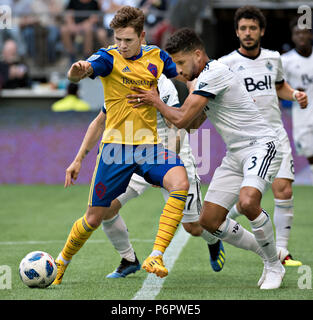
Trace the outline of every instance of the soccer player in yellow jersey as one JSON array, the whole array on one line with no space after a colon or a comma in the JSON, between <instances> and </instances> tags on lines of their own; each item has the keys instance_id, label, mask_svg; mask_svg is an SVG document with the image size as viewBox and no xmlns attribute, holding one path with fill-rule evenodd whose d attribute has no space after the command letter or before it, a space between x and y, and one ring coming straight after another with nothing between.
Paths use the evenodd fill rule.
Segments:
<instances>
[{"instance_id":1,"label":"soccer player in yellow jersey","mask_svg":"<svg viewBox=\"0 0 313 320\"><path fill-rule=\"evenodd\" d=\"M128 102L126 96L134 92L130 89L134 86L147 90L152 86L156 86L158 79L163 72L169 78L177 76L176 67L169 55L158 47L141 45L146 33L143 31L144 21L144 13L139 9L127 6L118 10L110 25L114 32L116 44L106 49L101 49L85 61L79 61L73 64L68 73L69 81L77 82L86 77L94 78L99 76L103 84L106 109L106 115L102 110L91 125L97 124L96 128L103 130L99 124L105 124L105 129L100 145L90 189L88 205L85 215L74 223L64 247L57 258L58 273L54 284L60 284L67 266L73 257L103 220L109 219L111 201L125 191L133 173L139 174L152 184L161 186L169 192L169 198L160 217L159 227L151 255L145 260L142 266L145 270L160 277L166 276L168 272L163 263L163 254L171 241L182 217L189 186L187 175L183 164L177 155L163 147L157 134L157 117L156 110L147 105L135 109ZM77 177L83 159L97 142L86 136L75 159L66 171L65 187L70 186Z\"/></svg>"}]
</instances>

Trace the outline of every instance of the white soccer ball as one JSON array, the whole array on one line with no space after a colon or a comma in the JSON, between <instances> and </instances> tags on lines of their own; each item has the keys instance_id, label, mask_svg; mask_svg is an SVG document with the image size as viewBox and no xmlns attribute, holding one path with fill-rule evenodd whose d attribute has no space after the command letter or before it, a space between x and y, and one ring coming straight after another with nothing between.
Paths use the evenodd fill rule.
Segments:
<instances>
[{"instance_id":1,"label":"white soccer ball","mask_svg":"<svg viewBox=\"0 0 313 320\"><path fill-rule=\"evenodd\" d=\"M22 282L29 287L34 288L45 288L49 286L55 279L57 274L57 267L54 260L48 253L41 251L34 251L27 254L22 260L19 267L19 272Z\"/></svg>"}]
</instances>

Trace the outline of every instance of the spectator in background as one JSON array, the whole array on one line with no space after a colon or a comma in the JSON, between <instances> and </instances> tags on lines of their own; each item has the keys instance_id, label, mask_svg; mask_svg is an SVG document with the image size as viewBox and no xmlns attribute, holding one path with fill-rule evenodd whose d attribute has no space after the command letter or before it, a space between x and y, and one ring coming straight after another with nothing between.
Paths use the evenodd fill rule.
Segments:
<instances>
[{"instance_id":1,"label":"spectator in background","mask_svg":"<svg viewBox=\"0 0 313 320\"><path fill-rule=\"evenodd\" d=\"M113 37L113 31L111 30L109 25L115 14L120 8L127 5L128 6L137 7L138 5L138 1L140 0L100 0L101 11L104 13L103 20L103 28L100 28L97 35L98 39L102 46L106 47L114 42Z\"/></svg>"},{"instance_id":2,"label":"spectator in background","mask_svg":"<svg viewBox=\"0 0 313 320\"><path fill-rule=\"evenodd\" d=\"M59 22L60 20L63 7L64 0L32 0L32 12L34 16L36 16L38 22L38 26L35 30L35 37L36 59L38 62L38 59L45 60L44 62L53 63L56 61L56 53L58 46L58 42L60 38Z\"/></svg>"},{"instance_id":3,"label":"spectator in background","mask_svg":"<svg viewBox=\"0 0 313 320\"><path fill-rule=\"evenodd\" d=\"M61 28L61 37L64 47L66 51L70 57L71 63L77 59L76 56L75 47L73 43L73 38L80 36L83 42L83 54L86 59L93 51L93 35L99 21L99 18L97 14L92 14L88 15L85 11L101 12L97 0L70 0L66 8L66 14L64 18L64 22Z\"/></svg>"},{"instance_id":4,"label":"spectator in background","mask_svg":"<svg viewBox=\"0 0 313 320\"><path fill-rule=\"evenodd\" d=\"M151 43L161 47L162 45L162 33L166 31L170 25L166 19L166 15L168 8L168 4L167 0L141 0L139 4L139 8L144 12L146 18L145 23L145 29L147 32L146 38L148 43Z\"/></svg>"},{"instance_id":5,"label":"spectator in background","mask_svg":"<svg viewBox=\"0 0 313 320\"><path fill-rule=\"evenodd\" d=\"M27 18L31 13L31 4L32 0L1 0L0 4L8 6L11 8L12 16L12 27L9 29L0 29L0 52L2 52L5 41L9 39L12 39L18 43L18 54L23 57L28 53L28 46L24 37L24 30L27 34Z\"/></svg>"},{"instance_id":6,"label":"spectator in background","mask_svg":"<svg viewBox=\"0 0 313 320\"><path fill-rule=\"evenodd\" d=\"M51 108L54 112L76 111L79 112L90 111L90 105L86 102L82 100L78 97L78 92L79 88L78 84L74 83L69 83L67 89L67 95L62 99L54 103Z\"/></svg>"},{"instance_id":7,"label":"spectator in background","mask_svg":"<svg viewBox=\"0 0 313 320\"><path fill-rule=\"evenodd\" d=\"M22 62L18 54L17 49L17 44L14 40L10 39L5 41L1 55L0 70L1 70L0 79L0 86L4 89L14 89L24 87L30 87L30 80L28 76L28 69L26 65Z\"/></svg>"}]
</instances>

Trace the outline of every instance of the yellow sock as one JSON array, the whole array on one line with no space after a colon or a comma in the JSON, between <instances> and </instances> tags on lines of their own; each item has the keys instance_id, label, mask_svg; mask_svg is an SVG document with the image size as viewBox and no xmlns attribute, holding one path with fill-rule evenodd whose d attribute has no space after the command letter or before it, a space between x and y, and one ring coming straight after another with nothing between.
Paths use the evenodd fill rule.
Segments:
<instances>
[{"instance_id":1,"label":"yellow sock","mask_svg":"<svg viewBox=\"0 0 313 320\"><path fill-rule=\"evenodd\" d=\"M163 254L166 249L170 243L179 224L183 216L183 212L185 204L187 197L188 191L182 190L184 191L172 191L169 196L168 200L164 208L159 221L159 227L155 242L154 244L153 251L156 250L161 251Z\"/></svg>"},{"instance_id":2,"label":"yellow sock","mask_svg":"<svg viewBox=\"0 0 313 320\"><path fill-rule=\"evenodd\" d=\"M62 257L69 262L72 258L79 250L87 240L95 229L88 224L86 220L86 216L84 215L83 217L79 219L74 223L67 240L65 245L61 253Z\"/></svg>"}]
</instances>

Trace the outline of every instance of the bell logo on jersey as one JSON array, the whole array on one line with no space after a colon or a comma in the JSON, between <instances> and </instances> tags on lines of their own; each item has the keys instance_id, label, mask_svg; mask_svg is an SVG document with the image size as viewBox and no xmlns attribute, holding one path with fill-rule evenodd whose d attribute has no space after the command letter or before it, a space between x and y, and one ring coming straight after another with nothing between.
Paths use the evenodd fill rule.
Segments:
<instances>
[{"instance_id":1,"label":"bell logo on jersey","mask_svg":"<svg viewBox=\"0 0 313 320\"><path fill-rule=\"evenodd\" d=\"M244 81L247 91L250 92L257 90L261 90L261 91L266 89L268 90L272 89L272 83L271 76L269 75L265 75L264 77L264 81L261 80L255 83L253 78L249 77L244 79Z\"/></svg>"},{"instance_id":2,"label":"bell logo on jersey","mask_svg":"<svg viewBox=\"0 0 313 320\"><path fill-rule=\"evenodd\" d=\"M311 77L307 74L302 74L301 76L302 82L304 86L307 86L313 83L313 77Z\"/></svg>"}]
</instances>

